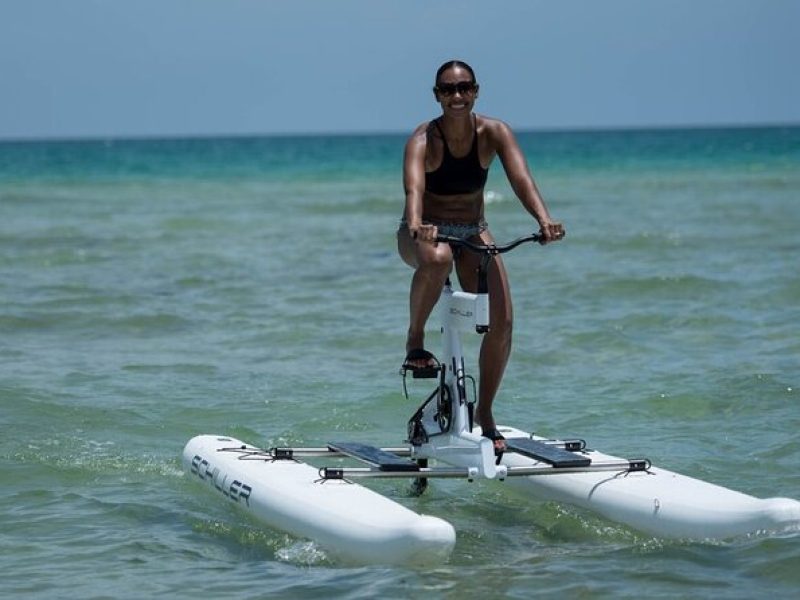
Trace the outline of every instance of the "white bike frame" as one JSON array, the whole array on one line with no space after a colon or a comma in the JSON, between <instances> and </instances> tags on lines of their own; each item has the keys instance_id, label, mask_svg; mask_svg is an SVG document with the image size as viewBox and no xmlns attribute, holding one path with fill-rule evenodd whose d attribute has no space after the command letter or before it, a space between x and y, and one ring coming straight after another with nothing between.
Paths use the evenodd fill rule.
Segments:
<instances>
[{"instance_id":1,"label":"white bike frame","mask_svg":"<svg viewBox=\"0 0 800 600\"><path fill-rule=\"evenodd\" d=\"M522 238L500 249L495 246L486 247L451 238L440 236L439 240L474 248L483 248L485 259L482 263L483 284L479 282L478 293L454 291L449 279L444 287L438 303L441 319L442 346L439 388L418 410L409 423L409 440L412 457L419 460L436 459L455 466L466 467L474 477L505 478L506 466L497 466L493 441L474 432L472 419L474 406L467 396L467 380L472 378L466 375L460 332L484 334L489 329L489 298L486 282L486 271L492 256L508 250L525 241L538 241L537 236ZM411 432L415 425L423 427L424 433L416 436Z\"/></svg>"}]
</instances>

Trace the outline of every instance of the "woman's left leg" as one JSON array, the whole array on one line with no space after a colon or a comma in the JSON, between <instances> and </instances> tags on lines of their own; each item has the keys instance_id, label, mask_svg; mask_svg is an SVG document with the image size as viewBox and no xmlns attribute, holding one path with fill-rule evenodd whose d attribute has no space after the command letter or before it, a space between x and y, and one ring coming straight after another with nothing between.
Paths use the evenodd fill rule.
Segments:
<instances>
[{"instance_id":1,"label":"woman's left leg","mask_svg":"<svg viewBox=\"0 0 800 600\"><path fill-rule=\"evenodd\" d=\"M479 362L480 373L478 406L476 412L476 420L485 431L497 428L491 408L500 385L511 351L513 322L513 310L507 273L499 255L492 258L488 271L488 282L490 309L489 331L484 336L481 347ZM460 251L456 263L456 270L463 290L473 292L477 291L477 276L480 256L465 249ZM491 234L486 230L479 235L484 244L494 242ZM504 445L496 443L496 447L502 450Z\"/></svg>"}]
</instances>

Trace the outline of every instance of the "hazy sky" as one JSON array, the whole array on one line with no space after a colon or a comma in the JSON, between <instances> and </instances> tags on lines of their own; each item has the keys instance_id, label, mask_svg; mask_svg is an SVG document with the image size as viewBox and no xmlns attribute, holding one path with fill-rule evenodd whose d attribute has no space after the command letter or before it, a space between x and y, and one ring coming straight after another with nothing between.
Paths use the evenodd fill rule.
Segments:
<instances>
[{"instance_id":1,"label":"hazy sky","mask_svg":"<svg viewBox=\"0 0 800 600\"><path fill-rule=\"evenodd\" d=\"M394 0L0 0L0 138L151 136L315 132L407 131L438 112L430 90L436 68L447 59L460 58L472 64L482 86L477 112L501 118L519 129L774 123L800 123L800 0Z\"/></svg>"}]
</instances>

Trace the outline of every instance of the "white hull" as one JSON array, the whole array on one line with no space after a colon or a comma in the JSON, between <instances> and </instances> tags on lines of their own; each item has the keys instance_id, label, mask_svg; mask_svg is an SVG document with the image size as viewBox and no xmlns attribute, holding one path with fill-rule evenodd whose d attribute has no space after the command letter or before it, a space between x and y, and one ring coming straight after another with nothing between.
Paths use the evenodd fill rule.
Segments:
<instances>
[{"instance_id":1,"label":"white hull","mask_svg":"<svg viewBox=\"0 0 800 600\"><path fill-rule=\"evenodd\" d=\"M275 460L255 447L229 437L202 435L190 440L183 452L183 464L187 472L272 527L317 542L335 557L360 563L400 564L441 562L449 556L455 543L455 532L451 524L437 517L420 515L361 485L336 478L321 481L319 468L292 460ZM587 509L616 522L659 537L689 539L723 539L751 533L800 530L800 502L786 498L761 499L653 466L645 471L606 471L560 472L521 454L506 452L496 476L518 467L544 467L548 474L509 476L500 485L507 485L531 499L557 501ZM470 461L445 448L438 453L437 462L462 466ZM595 464L622 461L622 459L595 451L585 451ZM499 428L506 437L529 437L529 433L509 427Z\"/></svg>"},{"instance_id":2,"label":"white hull","mask_svg":"<svg viewBox=\"0 0 800 600\"><path fill-rule=\"evenodd\" d=\"M505 483L530 497L567 503L584 508L641 531L661 537L693 539L722 539L750 533L800 528L800 502L786 498L760 499L716 485L653 466L647 471L625 473L603 472L568 473L507 478ZM533 459L513 453L505 453L502 463L510 467L529 466L539 464ZM529 433L509 427L501 427L500 431L507 437L529 437ZM588 454L594 462L612 461L621 459L592 450Z\"/></svg>"},{"instance_id":3,"label":"white hull","mask_svg":"<svg viewBox=\"0 0 800 600\"><path fill-rule=\"evenodd\" d=\"M361 563L429 563L447 559L455 543L455 531L447 521L431 516L420 515L387 498L360 485L338 480L319 482L319 469L307 464L289 460L271 461L261 458L246 458L244 453L225 449L242 449L253 451L258 449L238 440L224 436L202 435L189 441L183 452L183 465L188 472L257 517L271 527L315 541L336 557Z\"/></svg>"}]
</instances>

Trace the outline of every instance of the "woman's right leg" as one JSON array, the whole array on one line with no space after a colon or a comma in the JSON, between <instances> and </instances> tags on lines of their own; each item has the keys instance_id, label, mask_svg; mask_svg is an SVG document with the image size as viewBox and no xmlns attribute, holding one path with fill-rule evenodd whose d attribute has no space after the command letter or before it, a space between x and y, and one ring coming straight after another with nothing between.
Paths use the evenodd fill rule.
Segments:
<instances>
[{"instance_id":1,"label":"woman's right leg","mask_svg":"<svg viewBox=\"0 0 800 600\"><path fill-rule=\"evenodd\" d=\"M398 250L401 258L415 270L411 283L410 296L410 319L406 347L406 351L424 348L424 331L426 323L441 294L445 282L452 269L453 261L452 250L448 244L438 243L418 242L412 239L407 228L403 227L398 231ZM431 361L421 359L410 361L411 365L417 367L430 366Z\"/></svg>"}]
</instances>

